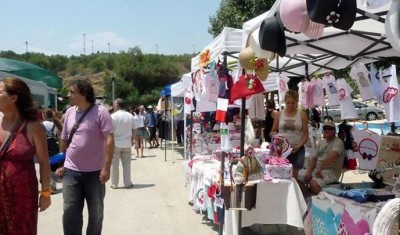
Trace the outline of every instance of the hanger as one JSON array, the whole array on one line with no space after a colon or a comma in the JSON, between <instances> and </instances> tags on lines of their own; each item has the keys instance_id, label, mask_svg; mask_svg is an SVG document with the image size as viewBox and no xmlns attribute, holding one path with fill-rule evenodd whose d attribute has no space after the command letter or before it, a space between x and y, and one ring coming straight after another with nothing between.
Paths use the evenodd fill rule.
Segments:
<instances>
[{"instance_id":1,"label":"hanger","mask_svg":"<svg viewBox=\"0 0 400 235\"><path fill-rule=\"evenodd\" d=\"M382 123L379 123L379 124L381 131L381 135L385 135L384 134L382 126Z\"/></svg>"},{"instance_id":2,"label":"hanger","mask_svg":"<svg viewBox=\"0 0 400 235\"><path fill-rule=\"evenodd\" d=\"M369 123L366 121L362 122L363 125L367 125L366 126L363 130L369 132L370 133L377 134L377 133L369 129L368 130Z\"/></svg>"}]
</instances>

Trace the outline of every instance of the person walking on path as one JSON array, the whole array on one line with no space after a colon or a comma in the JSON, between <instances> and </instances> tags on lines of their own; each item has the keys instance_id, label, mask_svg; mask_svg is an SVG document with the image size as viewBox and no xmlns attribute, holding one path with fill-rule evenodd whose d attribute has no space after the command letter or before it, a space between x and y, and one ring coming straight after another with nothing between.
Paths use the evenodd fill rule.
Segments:
<instances>
[{"instance_id":1,"label":"person walking on path","mask_svg":"<svg viewBox=\"0 0 400 235\"><path fill-rule=\"evenodd\" d=\"M16 78L6 78L0 82L0 110L3 114L0 118L0 141L2 145L4 142L7 147L2 146L2 150L0 154L0 234L20 234L33 235L37 234L38 218L38 211L44 211L50 206L51 202L50 193L50 168L47 150L44 130L37 118L37 109L34 104L30 90L25 82ZM39 167L41 191L38 195L38 181L36 174L34 160L35 155L37 159Z\"/></svg>"},{"instance_id":2,"label":"person walking on path","mask_svg":"<svg viewBox=\"0 0 400 235\"><path fill-rule=\"evenodd\" d=\"M146 135L147 131L144 126L145 118L144 116L140 115L140 111L137 107L134 111L134 129L135 143L135 147L138 159L139 158L144 157L143 153L144 151L144 139Z\"/></svg>"},{"instance_id":3,"label":"person walking on path","mask_svg":"<svg viewBox=\"0 0 400 235\"><path fill-rule=\"evenodd\" d=\"M146 126L148 127L150 135L150 149L152 148L156 148L160 145L159 144L157 136L157 118L156 114L153 109L153 107L154 106L150 105L148 107L148 112L146 118Z\"/></svg>"},{"instance_id":4,"label":"person walking on path","mask_svg":"<svg viewBox=\"0 0 400 235\"><path fill-rule=\"evenodd\" d=\"M50 160L53 155L60 153L60 150L59 141L62 128L62 124L61 123L58 119L54 117L54 113L53 110L49 109L45 112L44 122L43 120L42 125L46 134L47 144L48 150L48 154L50 158ZM55 170L61 166L65 162L61 161L59 163L54 166L51 166L52 173L51 174L51 178L50 185L52 192L52 194L57 192L57 182L61 182L59 180L60 178L55 176Z\"/></svg>"},{"instance_id":5,"label":"person walking on path","mask_svg":"<svg viewBox=\"0 0 400 235\"><path fill-rule=\"evenodd\" d=\"M57 176L63 176L63 187L64 211L62 220L64 235L75 235L82 234L84 201L86 200L88 211L88 223L86 233L92 235L100 235L102 231L103 221L105 189L105 183L110 179L110 170L114 149L114 139L112 119L106 108L95 104L95 98L93 88L89 80L75 79L70 82L67 86L69 90L68 95L70 101L73 106L66 111L64 118L64 123L61 135L61 151L66 153L66 158L63 167L56 170ZM88 108L89 110L76 130L69 143L68 139L75 124Z\"/></svg>"},{"instance_id":6,"label":"person walking on path","mask_svg":"<svg viewBox=\"0 0 400 235\"><path fill-rule=\"evenodd\" d=\"M125 103L121 98L117 98L113 104L114 111L111 115L113 123L114 128L115 146L111 169L111 188L115 189L118 187L119 179L119 162L121 159L123 174L123 180L125 188L129 188L133 186L131 179L131 148L134 142L134 116L130 113L125 110Z\"/></svg>"}]
</instances>

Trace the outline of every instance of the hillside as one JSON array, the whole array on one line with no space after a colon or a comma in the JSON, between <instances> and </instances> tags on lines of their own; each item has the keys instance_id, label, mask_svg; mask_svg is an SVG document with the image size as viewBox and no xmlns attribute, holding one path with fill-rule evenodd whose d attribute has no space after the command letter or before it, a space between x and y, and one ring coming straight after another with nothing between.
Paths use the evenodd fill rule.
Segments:
<instances>
[{"instance_id":1,"label":"hillside","mask_svg":"<svg viewBox=\"0 0 400 235\"><path fill-rule=\"evenodd\" d=\"M94 88L95 95L98 96L104 96L104 84L103 86L104 77L106 76L106 72L102 71L104 72L94 73L88 73L84 75L80 75L70 76L65 73L60 73L59 76L61 76L63 79L65 84L70 80L74 78L80 77L84 77L89 79L92 83Z\"/></svg>"}]
</instances>

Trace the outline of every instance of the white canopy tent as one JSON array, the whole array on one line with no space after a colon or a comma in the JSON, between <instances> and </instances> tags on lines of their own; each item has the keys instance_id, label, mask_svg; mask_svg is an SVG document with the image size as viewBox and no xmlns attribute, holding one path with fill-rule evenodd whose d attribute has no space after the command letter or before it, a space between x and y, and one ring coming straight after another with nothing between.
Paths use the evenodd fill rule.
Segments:
<instances>
[{"instance_id":1,"label":"white canopy tent","mask_svg":"<svg viewBox=\"0 0 400 235\"><path fill-rule=\"evenodd\" d=\"M358 61L365 63L376 61L386 57L400 56L400 53L394 50L391 46L386 37L385 30L385 19L386 13L390 7L390 3L378 9L367 9L357 2L357 14L354 24L350 30L345 31L330 26L325 28L322 37L317 40L310 39L302 33L293 33L285 30L287 49L285 57L271 63L269 67L273 70L296 75L307 75L325 68L331 70L337 70L345 68L352 65ZM243 39L242 44L244 47L248 39L256 42L253 47L256 52L266 52L259 47L258 38L258 31L263 20L274 15L279 8L281 0L277 0L270 10L248 21L243 24Z\"/></svg>"},{"instance_id":2,"label":"white canopy tent","mask_svg":"<svg viewBox=\"0 0 400 235\"><path fill-rule=\"evenodd\" d=\"M187 73L183 75L180 81L171 85L171 97L184 97L186 89L188 88L192 81L191 73Z\"/></svg>"},{"instance_id":3,"label":"white canopy tent","mask_svg":"<svg viewBox=\"0 0 400 235\"><path fill-rule=\"evenodd\" d=\"M243 34L241 29L230 28L225 26L221 33L209 44L205 46L203 50L208 49L210 50L210 61L218 62L223 52L236 53L240 52L242 48L242 38ZM199 61L200 55L195 56L197 57L192 58L191 63L191 70L192 72L196 71L200 69Z\"/></svg>"}]
</instances>

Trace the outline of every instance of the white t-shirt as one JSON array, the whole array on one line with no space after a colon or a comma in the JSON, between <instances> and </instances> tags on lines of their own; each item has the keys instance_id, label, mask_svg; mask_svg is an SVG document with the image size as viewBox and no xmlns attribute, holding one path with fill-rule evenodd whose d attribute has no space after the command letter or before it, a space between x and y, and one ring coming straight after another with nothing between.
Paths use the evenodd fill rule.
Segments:
<instances>
[{"instance_id":1,"label":"white t-shirt","mask_svg":"<svg viewBox=\"0 0 400 235\"><path fill-rule=\"evenodd\" d=\"M396 70L396 66L392 65L391 67L382 70L380 80L380 86L382 97L382 104L385 110L388 123L389 122L393 122L400 121L400 101L399 86L397 80Z\"/></svg>"},{"instance_id":2,"label":"white t-shirt","mask_svg":"<svg viewBox=\"0 0 400 235\"><path fill-rule=\"evenodd\" d=\"M278 92L280 101L283 101L286 93L289 89L288 84L289 78L286 76L282 74L280 74L278 78Z\"/></svg>"},{"instance_id":3,"label":"white t-shirt","mask_svg":"<svg viewBox=\"0 0 400 235\"><path fill-rule=\"evenodd\" d=\"M303 111L299 108L296 113L293 117L290 117L285 114L285 110L280 111L279 124L279 134L287 139L291 147L293 147L297 145L301 140L303 135L303 128L302 119L301 115Z\"/></svg>"},{"instance_id":4,"label":"white t-shirt","mask_svg":"<svg viewBox=\"0 0 400 235\"><path fill-rule=\"evenodd\" d=\"M58 131L59 131L55 124L54 123L54 122L46 120L45 119L42 123L43 127L44 125L45 131L45 132L49 132L53 129L53 132L54 136L57 136ZM54 130L53 127L53 125L54 126Z\"/></svg>"},{"instance_id":5,"label":"white t-shirt","mask_svg":"<svg viewBox=\"0 0 400 235\"><path fill-rule=\"evenodd\" d=\"M299 100L302 107L306 109L314 107L312 95L312 86L310 82L305 80L298 83L299 91Z\"/></svg>"},{"instance_id":6,"label":"white t-shirt","mask_svg":"<svg viewBox=\"0 0 400 235\"><path fill-rule=\"evenodd\" d=\"M326 105L323 90L323 83L321 79L312 78L310 82L312 86L312 97L314 106L324 106Z\"/></svg>"},{"instance_id":7,"label":"white t-shirt","mask_svg":"<svg viewBox=\"0 0 400 235\"><path fill-rule=\"evenodd\" d=\"M382 100L380 90L380 86L379 73L374 64L372 63L371 62L369 74L370 79L373 89L375 96L376 97L379 104L382 104Z\"/></svg>"},{"instance_id":8,"label":"white t-shirt","mask_svg":"<svg viewBox=\"0 0 400 235\"><path fill-rule=\"evenodd\" d=\"M133 116L134 124L133 123L134 129L136 129L144 127L145 117L146 116L143 116L139 114L140 115L137 115Z\"/></svg>"},{"instance_id":9,"label":"white t-shirt","mask_svg":"<svg viewBox=\"0 0 400 235\"><path fill-rule=\"evenodd\" d=\"M359 88L362 100L369 100L375 98L375 94L374 93L369 79L368 78L369 71L366 68L363 63L357 63L351 68L350 73L350 77L351 75L352 79L356 81Z\"/></svg>"},{"instance_id":10,"label":"white t-shirt","mask_svg":"<svg viewBox=\"0 0 400 235\"><path fill-rule=\"evenodd\" d=\"M336 84L337 82L337 86L339 97L339 101L341 112L341 118L342 120L347 119L354 119L358 118L358 114L356 110L350 94L353 92L352 88L349 86L345 80L345 79L340 78L342 79L337 79Z\"/></svg>"},{"instance_id":11,"label":"white t-shirt","mask_svg":"<svg viewBox=\"0 0 400 235\"><path fill-rule=\"evenodd\" d=\"M323 77L323 88L325 89L327 96L329 105L333 106L334 105L339 105L339 97L338 93L337 84L334 76L330 75L328 75Z\"/></svg>"},{"instance_id":12,"label":"white t-shirt","mask_svg":"<svg viewBox=\"0 0 400 235\"><path fill-rule=\"evenodd\" d=\"M134 128L134 118L132 114L124 110L118 110L111 115L114 128L115 146L121 148L128 148L132 146L132 142L131 139L132 135L132 131Z\"/></svg>"}]
</instances>

